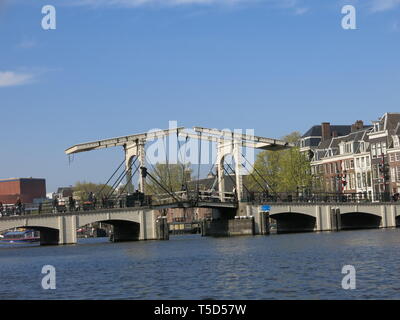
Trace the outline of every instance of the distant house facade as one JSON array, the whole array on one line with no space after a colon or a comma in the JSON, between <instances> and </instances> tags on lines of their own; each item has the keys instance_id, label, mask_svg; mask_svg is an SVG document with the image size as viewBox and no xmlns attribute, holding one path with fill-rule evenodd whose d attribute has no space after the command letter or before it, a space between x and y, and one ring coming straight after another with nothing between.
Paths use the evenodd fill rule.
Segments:
<instances>
[{"instance_id":1,"label":"distant house facade","mask_svg":"<svg viewBox=\"0 0 400 320\"><path fill-rule=\"evenodd\" d=\"M351 194L361 199L380 200L383 195L387 197L398 193L400 189L400 113L386 113L370 125L366 125L360 120L349 126L331 126L327 121L320 126L314 126L304 134L300 142L300 151L305 152L309 155L311 162L311 169L314 179L314 190L323 192L347 194ZM316 138L320 139L318 144ZM335 130L340 129L340 133Z\"/></svg>"}]
</instances>

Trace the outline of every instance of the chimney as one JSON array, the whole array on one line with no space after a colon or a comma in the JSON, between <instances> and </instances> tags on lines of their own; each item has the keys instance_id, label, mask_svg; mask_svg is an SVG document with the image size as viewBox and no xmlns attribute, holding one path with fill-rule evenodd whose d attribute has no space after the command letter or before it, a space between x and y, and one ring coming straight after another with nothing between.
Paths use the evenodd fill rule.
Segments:
<instances>
[{"instance_id":1,"label":"chimney","mask_svg":"<svg viewBox=\"0 0 400 320\"><path fill-rule=\"evenodd\" d=\"M353 132L363 129L364 125L362 120L358 120L353 124L352 124L351 128L351 132Z\"/></svg>"},{"instance_id":2,"label":"chimney","mask_svg":"<svg viewBox=\"0 0 400 320\"><path fill-rule=\"evenodd\" d=\"M330 123L328 122L324 122L321 124L322 134L322 141L329 139L331 136L331 132Z\"/></svg>"}]
</instances>

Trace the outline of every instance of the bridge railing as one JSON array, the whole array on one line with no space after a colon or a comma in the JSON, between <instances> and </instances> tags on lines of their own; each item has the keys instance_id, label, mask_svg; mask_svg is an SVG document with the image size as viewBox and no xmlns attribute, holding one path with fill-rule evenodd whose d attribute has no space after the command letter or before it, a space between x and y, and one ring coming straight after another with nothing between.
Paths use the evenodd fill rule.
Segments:
<instances>
[{"instance_id":1,"label":"bridge railing","mask_svg":"<svg viewBox=\"0 0 400 320\"><path fill-rule=\"evenodd\" d=\"M258 204L274 202L279 203L289 202L306 203L377 203L400 202L399 197L391 196L387 193L380 193L372 195L364 193L353 193L349 194L339 193L313 193L309 194L293 193L282 193L268 194L264 192L257 193L249 193L246 197L241 199L242 202L246 202Z\"/></svg>"},{"instance_id":2,"label":"bridge railing","mask_svg":"<svg viewBox=\"0 0 400 320\"><path fill-rule=\"evenodd\" d=\"M20 206L14 205L1 205L0 208L0 217L6 217L22 215L26 215L31 214L38 213L39 209L39 204L24 204Z\"/></svg>"},{"instance_id":3,"label":"bridge railing","mask_svg":"<svg viewBox=\"0 0 400 320\"><path fill-rule=\"evenodd\" d=\"M218 203L222 202L231 203L236 202L236 198L233 192L223 192L221 201L221 197L219 192L211 190L202 190L198 192L195 190L173 192L171 193L153 195L145 195L139 192L99 199L94 198L92 201L84 201L72 200L72 202L65 200L49 200L29 208L24 206L20 208L10 205L0 207L0 217L21 216L36 214L49 214L64 213L81 212L99 210L149 206L170 205L179 202L188 202L194 205L199 202Z\"/></svg>"},{"instance_id":4,"label":"bridge railing","mask_svg":"<svg viewBox=\"0 0 400 320\"><path fill-rule=\"evenodd\" d=\"M152 197L152 201L153 205L171 204L177 202L192 202L194 203L199 201L203 202L218 203L216 202L235 202L236 200L234 193L230 192L223 192L222 195L222 201L221 201L221 197L219 192L211 190L202 190L197 192L196 190L190 190L186 191L182 191L174 192L172 194L166 193L162 194L158 194Z\"/></svg>"}]
</instances>

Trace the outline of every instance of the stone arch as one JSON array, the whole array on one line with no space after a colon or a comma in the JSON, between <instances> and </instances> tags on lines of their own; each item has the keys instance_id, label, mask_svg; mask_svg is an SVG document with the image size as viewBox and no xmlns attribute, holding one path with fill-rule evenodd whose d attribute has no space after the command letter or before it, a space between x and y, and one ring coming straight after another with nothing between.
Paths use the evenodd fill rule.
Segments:
<instances>
[{"instance_id":1,"label":"stone arch","mask_svg":"<svg viewBox=\"0 0 400 320\"><path fill-rule=\"evenodd\" d=\"M25 224L20 220L16 220L14 221L10 221L10 223L5 223L1 228L0 233L11 229L18 228L23 228L35 230L40 232L40 245L58 245L60 238L60 229L55 227L43 224L43 225L35 223L31 224Z\"/></svg>"},{"instance_id":2,"label":"stone arch","mask_svg":"<svg viewBox=\"0 0 400 320\"><path fill-rule=\"evenodd\" d=\"M342 213L341 211L340 218L340 226L341 230L367 229L376 228L380 228L382 221L382 217L376 213L362 212L348 212Z\"/></svg>"},{"instance_id":3,"label":"stone arch","mask_svg":"<svg viewBox=\"0 0 400 320\"><path fill-rule=\"evenodd\" d=\"M139 167L145 167L145 141L138 140L133 143L128 145L124 145L125 155L125 168L126 174L127 192L132 193L133 192L132 179L132 170L131 166L135 157L139 160L137 164ZM138 173L139 177L138 182L140 192L145 193L145 179L142 175L142 171L140 169Z\"/></svg>"},{"instance_id":4,"label":"stone arch","mask_svg":"<svg viewBox=\"0 0 400 320\"><path fill-rule=\"evenodd\" d=\"M344 214L353 213L357 212L362 213L373 215L380 217L381 217L381 206L379 205L375 205L361 206L363 205L357 206L359 205L353 206L343 206L343 205L339 207L340 211L340 214Z\"/></svg>"},{"instance_id":5,"label":"stone arch","mask_svg":"<svg viewBox=\"0 0 400 320\"><path fill-rule=\"evenodd\" d=\"M112 239L114 242L131 241L135 241L140 239L140 231L141 227L140 222L128 219L104 219L104 217L97 217L95 216L91 219L80 219L77 225L78 229L92 223L102 223L111 225L113 228L113 235Z\"/></svg>"},{"instance_id":6,"label":"stone arch","mask_svg":"<svg viewBox=\"0 0 400 320\"><path fill-rule=\"evenodd\" d=\"M223 203L224 199L224 195L223 192L226 192L225 187L225 181L224 162L227 156L232 156L235 163L234 169L236 174L235 176L236 192L239 199L242 195L242 178L240 174L240 160L241 162L240 144L234 141L220 140L217 149L217 157L216 161L218 172L218 186L220 194L220 199Z\"/></svg>"},{"instance_id":7,"label":"stone arch","mask_svg":"<svg viewBox=\"0 0 400 320\"><path fill-rule=\"evenodd\" d=\"M283 233L306 232L311 232L315 230L317 225L316 217L306 213L298 212L281 212L275 213L270 215L271 219L273 219L276 223L276 229L277 233Z\"/></svg>"}]
</instances>

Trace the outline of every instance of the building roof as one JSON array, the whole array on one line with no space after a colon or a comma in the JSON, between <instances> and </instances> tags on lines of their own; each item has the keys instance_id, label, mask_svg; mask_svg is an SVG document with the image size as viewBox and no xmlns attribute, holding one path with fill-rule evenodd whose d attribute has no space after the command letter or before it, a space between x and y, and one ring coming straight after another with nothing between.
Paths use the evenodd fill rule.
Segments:
<instances>
[{"instance_id":1,"label":"building roof","mask_svg":"<svg viewBox=\"0 0 400 320\"><path fill-rule=\"evenodd\" d=\"M43 178L34 178L30 177L32 178L12 178L0 179L0 183L3 182L19 181L26 180L46 180Z\"/></svg>"},{"instance_id":2,"label":"building roof","mask_svg":"<svg viewBox=\"0 0 400 320\"><path fill-rule=\"evenodd\" d=\"M370 126L366 126L366 128L354 131L344 136L337 137L333 137L325 140L320 143L317 148L316 153L318 159L326 158L326 153L328 149L331 149L334 156L339 154L339 144L343 142L354 142L361 141L368 142L368 136L366 133L371 130ZM355 150L356 153L359 150Z\"/></svg>"},{"instance_id":3,"label":"building roof","mask_svg":"<svg viewBox=\"0 0 400 320\"><path fill-rule=\"evenodd\" d=\"M330 128L331 132L336 132L339 136L346 135L351 132L351 125L331 125ZM302 138L311 137L322 137L322 129L321 125L315 125L309 129L302 137Z\"/></svg>"}]
</instances>

